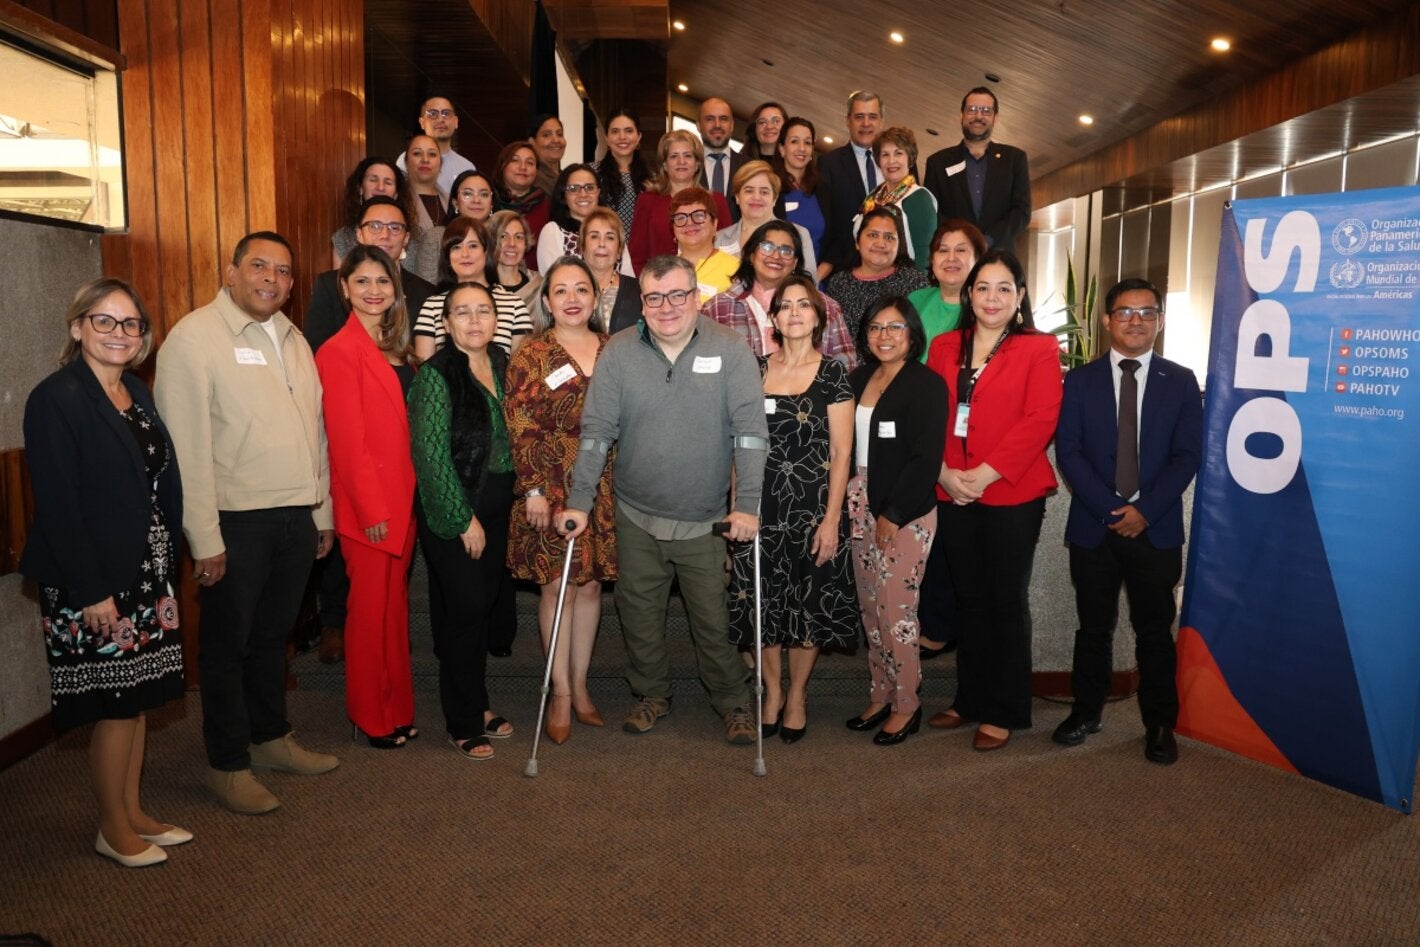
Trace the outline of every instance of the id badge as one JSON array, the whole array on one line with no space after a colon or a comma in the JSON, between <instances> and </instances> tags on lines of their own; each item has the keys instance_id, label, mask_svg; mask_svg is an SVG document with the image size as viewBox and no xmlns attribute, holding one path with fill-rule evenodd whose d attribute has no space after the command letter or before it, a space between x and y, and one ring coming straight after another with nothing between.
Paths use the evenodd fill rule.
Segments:
<instances>
[{"instance_id":1,"label":"id badge","mask_svg":"<svg viewBox=\"0 0 1420 947\"><path fill-rule=\"evenodd\" d=\"M959 404L957 408L954 429L954 436L965 438L968 432L968 422L970 410L970 404Z\"/></svg>"}]
</instances>

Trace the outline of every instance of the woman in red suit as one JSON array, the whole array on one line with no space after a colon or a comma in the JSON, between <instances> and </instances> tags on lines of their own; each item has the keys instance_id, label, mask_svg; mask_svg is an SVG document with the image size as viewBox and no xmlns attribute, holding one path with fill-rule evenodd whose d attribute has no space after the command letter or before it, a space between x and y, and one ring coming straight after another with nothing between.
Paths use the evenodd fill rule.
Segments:
<instances>
[{"instance_id":1,"label":"woman in red suit","mask_svg":"<svg viewBox=\"0 0 1420 947\"><path fill-rule=\"evenodd\" d=\"M958 691L952 708L932 718L932 725L949 730L977 721L974 745L979 751L1004 747L1012 730L1031 727L1031 631L1028 595L1034 552L1043 519L1045 498L1058 485L1045 451L1055 432L1061 401L1062 385L1056 337L1035 330L1021 265L1010 252L994 249L981 257L965 281L959 329L939 336L931 346L928 365L947 381L950 409L944 460L939 479L939 499L947 500L939 527L958 601Z\"/></svg>"},{"instance_id":2,"label":"woman in red suit","mask_svg":"<svg viewBox=\"0 0 1420 947\"><path fill-rule=\"evenodd\" d=\"M414 374L410 329L397 267L379 247L357 245L344 259L337 278L351 315L343 328L320 348L316 361L324 392L323 405L329 445L331 486L336 529L342 541L350 584L345 635L347 711L351 719L373 748L394 749L416 735L408 635L408 574L415 538L413 502L415 488L405 396Z\"/></svg>"}]
</instances>

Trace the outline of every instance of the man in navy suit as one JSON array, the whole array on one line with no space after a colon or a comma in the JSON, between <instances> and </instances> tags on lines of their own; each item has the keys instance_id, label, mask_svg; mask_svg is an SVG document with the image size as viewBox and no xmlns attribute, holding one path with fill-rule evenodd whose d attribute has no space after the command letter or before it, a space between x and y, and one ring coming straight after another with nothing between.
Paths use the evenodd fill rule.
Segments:
<instances>
[{"instance_id":1,"label":"man in navy suit","mask_svg":"<svg viewBox=\"0 0 1420 947\"><path fill-rule=\"evenodd\" d=\"M1027 228L1032 210L1027 156L1023 150L991 141L1000 106L995 94L985 87L977 87L968 92L962 99L962 143L937 152L927 159L923 184L937 199L939 219L961 218L972 222L986 235L989 246L1014 251L1017 237Z\"/></svg>"},{"instance_id":2,"label":"man in navy suit","mask_svg":"<svg viewBox=\"0 0 1420 947\"><path fill-rule=\"evenodd\" d=\"M1067 373L1056 439L1057 463L1073 494L1066 529L1079 622L1072 669L1073 708L1053 734L1054 742L1073 747L1101 729L1101 713L1109 688L1120 585L1128 594L1140 680L1138 700L1146 732L1145 758L1162 765L1176 762L1178 752L1173 730L1178 712L1175 645L1171 630L1176 613L1173 590L1181 577L1184 536L1182 495L1200 465L1202 445L1202 407L1199 387L1193 372L1152 352L1164 321L1160 291L1145 279L1128 279L1114 286L1106 296L1103 324L1112 344L1108 356Z\"/></svg>"},{"instance_id":3,"label":"man in navy suit","mask_svg":"<svg viewBox=\"0 0 1420 947\"><path fill-rule=\"evenodd\" d=\"M846 268L852 263L855 250L853 221L867 195L882 182L872 154L872 146L883 125L883 109L880 95L870 91L857 91L850 95L847 107L847 120L850 142L823 156L819 163L820 184L817 192L821 199L827 197L826 220L818 277L822 280L830 272Z\"/></svg>"}]
</instances>

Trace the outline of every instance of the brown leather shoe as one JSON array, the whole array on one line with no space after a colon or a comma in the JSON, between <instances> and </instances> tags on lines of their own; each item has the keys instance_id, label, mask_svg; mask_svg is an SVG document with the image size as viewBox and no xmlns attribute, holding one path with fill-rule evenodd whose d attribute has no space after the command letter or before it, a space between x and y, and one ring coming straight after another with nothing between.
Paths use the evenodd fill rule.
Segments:
<instances>
[{"instance_id":1,"label":"brown leather shoe","mask_svg":"<svg viewBox=\"0 0 1420 947\"><path fill-rule=\"evenodd\" d=\"M318 657L321 663L329 665L339 663L344 659L344 652L343 629L326 627L321 629L318 653Z\"/></svg>"},{"instance_id":2,"label":"brown leather shoe","mask_svg":"<svg viewBox=\"0 0 1420 947\"><path fill-rule=\"evenodd\" d=\"M572 699L570 695L552 695L548 705L544 731L549 740L556 744L564 744L570 736L571 728L571 707ZM556 723L553 719L554 713L560 718Z\"/></svg>"},{"instance_id":3,"label":"brown leather shoe","mask_svg":"<svg viewBox=\"0 0 1420 947\"><path fill-rule=\"evenodd\" d=\"M1004 747L1009 742L1010 736L1009 732L1004 736L995 736L985 733L982 729L978 729L974 735L973 748L979 751L990 751Z\"/></svg>"},{"instance_id":4,"label":"brown leather shoe","mask_svg":"<svg viewBox=\"0 0 1420 947\"><path fill-rule=\"evenodd\" d=\"M962 727L966 722L964 718L952 708L933 715L928 722L929 726L937 729L952 730Z\"/></svg>"}]
</instances>

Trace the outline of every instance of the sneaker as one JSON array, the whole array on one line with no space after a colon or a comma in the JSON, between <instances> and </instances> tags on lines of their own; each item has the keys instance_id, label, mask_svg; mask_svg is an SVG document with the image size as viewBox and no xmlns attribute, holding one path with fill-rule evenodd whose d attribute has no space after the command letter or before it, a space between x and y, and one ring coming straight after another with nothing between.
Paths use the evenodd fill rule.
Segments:
<instances>
[{"instance_id":1,"label":"sneaker","mask_svg":"<svg viewBox=\"0 0 1420 947\"><path fill-rule=\"evenodd\" d=\"M729 743L741 745L754 743L758 734L752 717L748 709L744 707L736 707L724 716L726 738Z\"/></svg>"},{"instance_id":2,"label":"sneaker","mask_svg":"<svg viewBox=\"0 0 1420 947\"><path fill-rule=\"evenodd\" d=\"M207 783L221 804L233 812L252 815L267 813L279 807L280 801L257 780L249 769L232 772L209 769L207 775Z\"/></svg>"},{"instance_id":3,"label":"sneaker","mask_svg":"<svg viewBox=\"0 0 1420 947\"><path fill-rule=\"evenodd\" d=\"M259 744L253 744L249 749L251 766L305 775L316 775L328 772L339 766L339 759L332 755L314 752L301 747L294 739L293 733L289 732L282 737Z\"/></svg>"},{"instance_id":4,"label":"sneaker","mask_svg":"<svg viewBox=\"0 0 1420 947\"><path fill-rule=\"evenodd\" d=\"M671 704L668 698L642 697L624 719L622 729L628 733L638 734L647 732L653 728L657 720L670 714Z\"/></svg>"}]
</instances>

